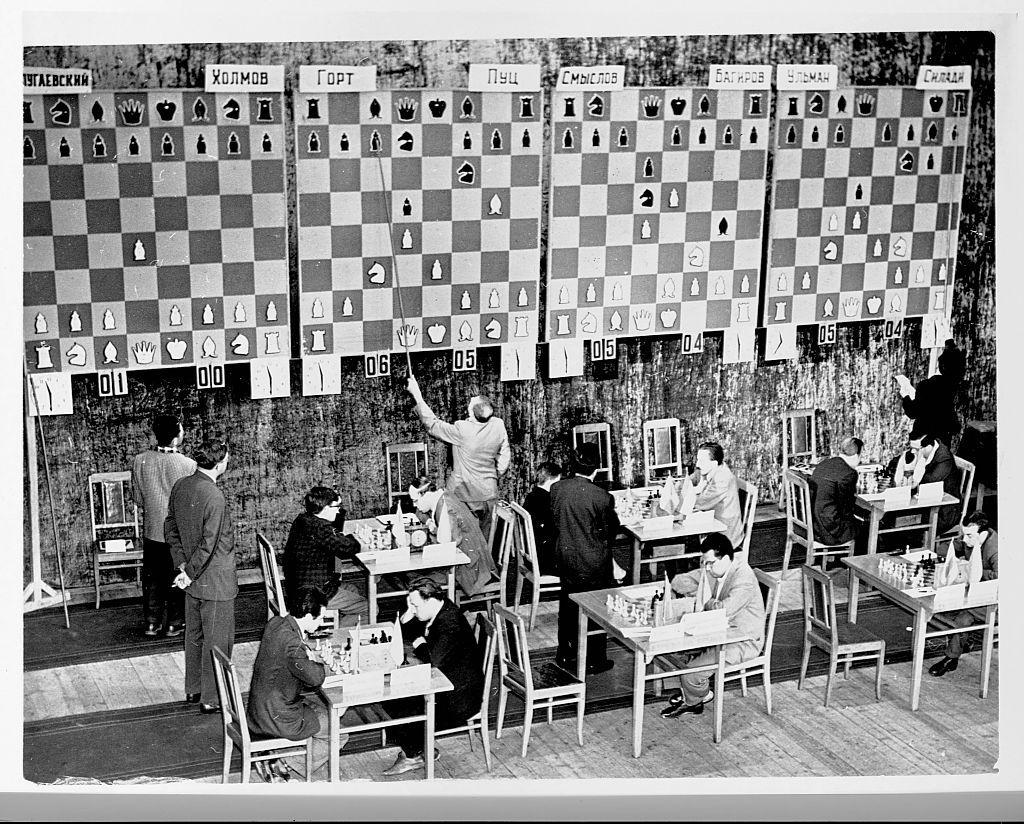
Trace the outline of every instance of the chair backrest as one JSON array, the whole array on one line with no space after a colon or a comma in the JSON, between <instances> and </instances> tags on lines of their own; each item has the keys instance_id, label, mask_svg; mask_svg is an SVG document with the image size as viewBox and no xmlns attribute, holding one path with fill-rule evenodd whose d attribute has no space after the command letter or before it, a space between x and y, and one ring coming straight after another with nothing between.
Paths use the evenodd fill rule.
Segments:
<instances>
[{"instance_id":1,"label":"chair backrest","mask_svg":"<svg viewBox=\"0 0 1024 824\"><path fill-rule=\"evenodd\" d=\"M838 630L836 618L835 599L832 580L826 573L805 564L801 569L802 573L805 632L816 630L819 635L828 637L833 647L838 644Z\"/></svg>"},{"instance_id":2,"label":"chair backrest","mask_svg":"<svg viewBox=\"0 0 1024 824\"><path fill-rule=\"evenodd\" d=\"M535 581L539 581L541 575L536 544L536 538L531 514L522 506L511 501L509 505L516 518L513 547L514 560L517 567L529 571L532 575Z\"/></svg>"},{"instance_id":3,"label":"chair backrest","mask_svg":"<svg viewBox=\"0 0 1024 824\"><path fill-rule=\"evenodd\" d=\"M749 558L749 551L758 497L758 487L737 477L737 484L741 508L743 515L744 537L741 549L745 560Z\"/></svg>"},{"instance_id":4,"label":"chair backrest","mask_svg":"<svg viewBox=\"0 0 1024 824\"><path fill-rule=\"evenodd\" d=\"M482 647L482 662L484 682L481 709L481 716L484 717L488 715L492 677L497 651L496 629L494 624L485 613L481 612L477 616L475 627L475 631L478 647Z\"/></svg>"},{"instance_id":5,"label":"chair backrest","mask_svg":"<svg viewBox=\"0 0 1024 824\"><path fill-rule=\"evenodd\" d=\"M268 618L274 615L283 616L288 614L283 593L281 578L278 568L273 547L264 536L257 532L256 541L259 555L268 607Z\"/></svg>"},{"instance_id":6,"label":"chair backrest","mask_svg":"<svg viewBox=\"0 0 1024 824\"><path fill-rule=\"evenodd\" d=\"M967 515L967 510L970 499L976 468L975 464L958 456L954 456L955 464L960 473L960 480L959 495L961 502L961 512L959 523L961 527Z\"/></svg>"},{"instance_id":7,"label":"chair backrest","mask_svg":"<svg viewBox=\"0 0 1024 824\"><path fill-rule=\"evenodd\" d=\"M493 610L498 646L499 665L502 676L511 675L517 680L521 679L528 690L532 689L532 676L526 628L523 618L510 609L499 604L493 604Z\"/></svg>"},{"instance_id":8,"label":"chair backrest","mask_svg":"<svg viewBox=\"0 0 1024 824\"><path fill-rule=\"evenodd\" d=\"M139 533L138 514L132 493L131 471L91 473L88 478L92 537L94 543L99 540L131 537L136 540L136 549L142 548L138 543Z\"/></svg>"},{"instance_id":9,"label":"chair backrest","mask_svg":"<svg viewBox=\"0 0 1024 824\"><path fill-rule=\"evenodd\" d=\"M763 654L766 660L766 665L770 664L771 654L779 605L781 598L781 578L777 578L759 569L755 569L754 573L761 586L765 588L768 593L765 604L766 610L766 629L764 643Z\"/></svg>"},{"instance_id":10,"label":"chair backrest","mask_svg":"<svg viewBox=\"0 0 1024 824\"><path fill-rule=\"evenodd\" d=\"M233 727L240 736L244 747L248 748L250 737L241 690L233 663L222 651L219 647L215 646L211 651L217 688L225 731Z\"/></svg>"},{"instance_id":11,"label":"chair backrest","mask_svg":"<svg viewBox=\"0 0 1024 824\"><path fill-rule=\"evenodd\" d=\"M645 479L648 484L665 477L675 477L682 474L682 451L680 447L680 423L677 417L647 421L643 423L643 432Z\"/></svg>"},{"instance_id":12,"label":"chair backrest","mask_svg":"<svg viewBox=\"0 0 1024 824\"><path fill-rule=\"evenodd\" d=\"M799 540L806 540L808 546L813 546L813 534L812 511L810 488L808 480L798 472L788 469L784 471L783 480L786 504L787 524L787 533Z\"/></svg>"},{"instance_id":13,"label":"chair backrest","mask_svg":"<svg viewBox=\"0 0 1024 824\"><path fill-rule=\"evenodd\" d=\"M610 429L610 425L605 422L600 423L584 424L574 426L572 432L574 449L578 449L583 443L593 443L598 446L600 457L600 464L598 468L598 474L594 480L601 479L613 480Z\"/></svg>"},{"instance_id":14,"label":"chair backrest","mask_svg":"<svg viewBox=\"0 0 1024 824\"><path fill-rule=\"evenodd\" d=\"M788 468L792 463L799 462L815 463L817 458L816 447L817 438L815 412L813 408L788 410L782 414L782 449L783 469Z\"/></svg>"},{"instance_id":15,"label":"chair backrest","mask_svg":"<svg viewBox=\"0 0 1024 824\"><path fill-rule=\"evenodd\" d=\"M516 518L508 502L502 500L497 503L492 514L491 526L487 544L498 569L500 584L500 603L504 602L511 556L515 538Z\"/></svg>"},{"instance_id":16,"label":"chair backrest","mask_svg":"<svg viewBox=\"0 0 1024 824\"><path fill-rule=\"evenodd\" d=\"M386 470L389 511L394 511L396 501L401 500L405 512L412 512L412 502L408 494L409 485L420 477L428 473L427 446L425 442L386 444Z\"/></svg>"}]
</instances>

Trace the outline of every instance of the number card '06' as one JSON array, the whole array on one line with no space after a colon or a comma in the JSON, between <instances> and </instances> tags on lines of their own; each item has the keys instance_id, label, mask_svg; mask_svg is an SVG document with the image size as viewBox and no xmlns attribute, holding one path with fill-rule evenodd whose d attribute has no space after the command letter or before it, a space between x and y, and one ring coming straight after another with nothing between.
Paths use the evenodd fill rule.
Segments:
<instances>
[{"instance_id":1,"label":"number card '06'","mask_svg":"<svg viewBox=\"0 0 1024 824\"><path fill-rule=\"evenodd\" d=\"M475 348L469 349L453 349L453 372L474 371L477 367L477 353Z\"/></svg>"},{"instance_id":2,"label":"number card '06'","mask_svg":"<svg viewBox=\"0 0 1024 824\"><path fill-rule=\"evenodd\" d=\"M837 324L833 323L827 324L818 324L818 345L835 344L837 336Z\"/></svg>"},{"instance_id":3,"label":"number card '06'","mask_svg":"<svg viewBox=\"0 0 1024 824\"><path fill-rule=\"evenodd\" d=\"M370 378L381 377L390 375L391 371L390 366L390 353L376 353L367 355L366 354L364 362L365 377Z\"/></svg>"}]
</instances>

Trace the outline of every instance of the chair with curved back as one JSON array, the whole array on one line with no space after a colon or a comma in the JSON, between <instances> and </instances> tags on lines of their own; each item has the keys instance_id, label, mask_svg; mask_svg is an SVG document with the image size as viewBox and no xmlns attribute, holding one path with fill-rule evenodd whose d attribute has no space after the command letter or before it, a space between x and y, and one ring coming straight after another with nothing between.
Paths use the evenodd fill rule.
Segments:
<instances>
[{"instance_id":1,"label":"chair with curved back","mask_svg":"<svg viewBox=\"0 0 1024 824\"><path fill-rule=\"evenodd\" d=\"M507 501L501 500L495 506L491 521L491 526L487 544L497 567L499 577L497 581L492 581L485 586L482 591L470 597L461 595L457 590L456 603L461 606L467 603L483 602L488 605L495 602L504 605L506 601L508 575L514 537L515 517Z\"/></svg>"},{"instance_id":2,"label":"chair with curved back","mask_svg":"<svg viewBox=\"0 0 1024 824\"><path fill-rule=\"evenodd\" d=\"M288 614L285 603L281 578L277 563L274 549L267 539L257 531L256 540L267 601L267 619Z\"/></svg>"},{"instance_id":3,"label":"chair with curved back","mask_svg":"<svg viewBox=\"0 0 1024 824\"><path fill-rule=\"evenodd\" d=\"M846 557L853 554L855 542L851 540L842 544L834 545L827 545L815 540L813 532L813 514L809 481L799 473L793 470L785 470L784 477L785 499L787 518L787 532L781 576L784 576L788 570L794 544L803 547L806 553L806 564L813 566L820 557L822 571L826 571L829 557Z\"/></svg>"},{"instance_id":4,"label":"chair with curved back","mask_svg":"<svg viewBox=\"0 0 1024 824\"><path fill-rule=\"evenodd\" d=\"M562 588L559 576L551 574L543 574L540 568L532 517L528 511L518 504L511 502L510 506L516 517L515 539L513 545L513 557L511 561L515 569L515 593L513 601L513 609L518 610L525 582L529 582L531 587L531 605L528 628L531 633L534 629L541 594L547 592L558 592Z\"/></svg>"},{"instance_id":5,"label":"chair with curved back","mask_svg":"<svg viewBox=\"0 0 1024 824\"><path fill-rule=\"evenodd\" d=\"M971 500L971 491L973 486L976 468L974 463L958 456L954 456L954 462L960 474L959 496L961 504L960 517L958 523L941 535L937 537L936 542L947 542L959 537L963 534L963 525L968 513L968 506Z\"/></svg>"},{"instance_id":6,"label":"chair with curved back","mask_svg":"<svg viewBox=\"0 0 1024 824\"><path fill-rule=\"evenodd\" d=\"M815 408L803 408L785 411L781 417L782 428L781 447L783 478L786 471L795 463L815 464L817 460L817 433ZM778 508L784 510L787 489L783 482Z\"/></svg>"},{"instance_id":7,"label":"chair with curved back","mask_svg":"<svg viewBox=\"0 0 1024 824\"><path fill-rule=\"evenodd\" d=\"M752 483L736 478L742 513L742 521L744 529L744 538L740 550L740 559L749 562L749 552L759 493L758 487Z\"/></svg>"}]
</instances>

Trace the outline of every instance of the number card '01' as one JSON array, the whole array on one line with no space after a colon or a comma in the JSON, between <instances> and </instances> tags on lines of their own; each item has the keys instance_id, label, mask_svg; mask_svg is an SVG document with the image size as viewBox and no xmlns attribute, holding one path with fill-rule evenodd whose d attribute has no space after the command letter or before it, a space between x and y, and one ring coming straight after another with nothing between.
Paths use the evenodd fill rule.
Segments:
<instances>
[{"instance_id":1,"label":"number card '01'","mask_svg":"<svg viewBox=\"0 0 1024 824\"><path fill-rule=\"evenodd\" d=\"M196 365L196 382L197 388L202 389L223 388L225 384L225 378L224 367L222 364Z\"/></svg>"},{"instance_id":2,"label":"number card '01'","mask_svg":"<svg viewBox=\"0 0 1024 824\"><path fill-rule=\"evenodd\" d=\"M591 361L609 360L615 360L617 357L616 345L618 340L614 338L608 338L604 339L594 339L590 341Z\"/></svg>"},{"instance_id":3,"label":"number card '01'","mask_svg":"<svg viewBox=\"0 0 1024 824\"><path fill-rule=\"evenodd\" d=\"M365 378L373 378L386 376L391 374L390 363L390 353L373 353L365 356L364 362Z\"/></svg>"},{"instance_id":4,"label":"number card '01'","mask_svg":"<svg viewBox=\"0 0 1024 824\"><path fill-rule=\"evenodd\" d=\"M112 370L97 372L98 392L100 397L122 396L128 393L126 371L125 369Z\"/></svg>"},{"instance_id":5,"label":"number card '01'","mask_svg":"<svg viewBox=\"0 0 1024 824\"><path fill-rule=\"evenodd\" d=\"M837 335L836 323L818 324L818 344L822 345L835 344Z\"/></svg>"},{"instance_id":6,"label":"number card '01'","mask_svg":"<svg viewBox=\"0 0 1024 824\"><path fill-rule=\"evenodd\" d=\"M457 372L472 371L477 368L477 353L475 348L467 349L453 349L453 371Z\"/></svg>"}]
</instances>

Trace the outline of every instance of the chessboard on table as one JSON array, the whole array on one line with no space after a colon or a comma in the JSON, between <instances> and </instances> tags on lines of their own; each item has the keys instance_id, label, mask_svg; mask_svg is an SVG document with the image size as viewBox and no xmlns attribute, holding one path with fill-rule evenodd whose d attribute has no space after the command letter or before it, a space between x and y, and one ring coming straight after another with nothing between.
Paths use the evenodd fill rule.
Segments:
<instances>
[{"instance_id":1,"label":"chessboard on table","mask_svg":"<svg viewBox=\"0 0 1024 824\"><path fill-rule=\"evenodd\" d=\"M944 315L951 299L970 110L970 91L929 91L906 87L844 87L833 90L778 90L768 270L765 292L764 324L809 324Z\"/></svg>"},{"instance_id":2,"label":"chessboard on table","mask_svg":"<svg viewBox=\"0 0 1024 824\"><path fill-rule=\"evenodd\" d=\"M767 156L769 99L767 91L677 87L588 92L556 91L552 104L552 144L546 328L548 340L653 335L756 326Z\"/></svg>"},{"instance_id":3,"label":"chessboard on table","mask_svg":"<svg viewBox=\"0 0 1024 824\"><path fill-rule=\"evenodd\" d=\"M25 96L23 105L25 355L30 373L90 371L225 363L289 356L284 127L281 93L209 93L199 90L164 89Z\"/></svg>"},{"instance_id":4,"label":"chessboard on table","mask_svg":"<svg viewBox=\"0 0 1024 824\"><path fill-rule=\"evenodd\" d=\"M302 356L339 355L446 349L537 342L538 334L539 251L541 199L542 94L422 89L296 95L296 136Z\"/></svg>"}]
</instances>

